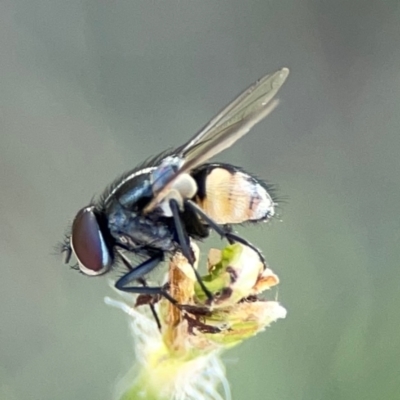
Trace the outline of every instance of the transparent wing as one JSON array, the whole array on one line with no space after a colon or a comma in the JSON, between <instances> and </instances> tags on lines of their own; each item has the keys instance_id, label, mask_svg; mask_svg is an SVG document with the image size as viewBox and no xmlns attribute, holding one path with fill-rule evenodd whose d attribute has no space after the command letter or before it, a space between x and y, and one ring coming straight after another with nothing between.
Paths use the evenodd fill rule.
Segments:
<instances>
[{"instance_id":1,"label":"transparent wing","mask_svg":"<svg viewBox=\"0 0 400 400\"><path fill-rule=\"evenodd\" d=\"M277 105L278 101L273 99L285 81L289 73L288 68L284 68L274 73L267 75L256 82L241 94L218 114L186 143L177 149L176 155L183 160L181 168L160 187L155 191L153 199L144 211L149 211L162 201L176 178L181 174L189 171L195 168L232 145L240 138L249 132L251 128L267 116Z\"/></svg>"},{"instance_id":2,"label":"transparent wing","mask_svg":"<svg viewBox=\"0 0 400 400\"><path fill-rule=\"evenodd\" d=\"M212 147L219 142L219 147L215 150L215 154L208 157L208 159L227 148L249 131L240 132L241 125L250 125L249 129L270 113L265 111L273 98L277 93L285 81L289 73L288 68L284 68L274 73L267 75L260 79L243 92L233 101L221 111L186 143L181 148L181 152L186 162L196 157L203 152L205 147ZM223 147L224 143L228 143Z\"/></svg>"}]
</instances>

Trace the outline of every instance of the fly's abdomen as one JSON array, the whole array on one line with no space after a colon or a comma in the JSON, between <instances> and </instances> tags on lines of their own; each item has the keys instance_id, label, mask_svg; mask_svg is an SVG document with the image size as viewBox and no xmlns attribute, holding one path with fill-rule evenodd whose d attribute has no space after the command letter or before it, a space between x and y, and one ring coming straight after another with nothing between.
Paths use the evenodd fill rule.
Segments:
<instances>
[{"instance_id":1,"label":"fly's abdomen","mask_svg":"<svg viewBox=\"0 0 400 400\"><path fill-rule=\"evenodd\" d=\"M196 181L198 186L198 191L194 201L218 224L240 224L246 222L253 222L270 219L275 213L275 202L268 192L265 184L239 168L228 164L206 164L200 167L191 174Z\"/></svg>"}]
</instances>

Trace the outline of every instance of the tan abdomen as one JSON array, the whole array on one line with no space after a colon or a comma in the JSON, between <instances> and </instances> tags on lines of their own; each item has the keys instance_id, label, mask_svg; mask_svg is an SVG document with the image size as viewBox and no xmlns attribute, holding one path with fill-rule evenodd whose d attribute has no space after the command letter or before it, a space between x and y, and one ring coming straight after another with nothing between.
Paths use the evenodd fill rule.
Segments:
<instances>
[{"instance_id":1,"label":"tan abdomen","mask_svg":"<svg viewBox=\"0 0 400 400\"><path fill-rule=\"evenodd\" d=\"M258 180L234 166L221 164L206 164L198 169L193 175L198 185L199 189L195 199L196 203L218 224L238 224L250 221L266 220L274 215L274 209L275 203L266 189Z\"/></svg>"}]
</instances>

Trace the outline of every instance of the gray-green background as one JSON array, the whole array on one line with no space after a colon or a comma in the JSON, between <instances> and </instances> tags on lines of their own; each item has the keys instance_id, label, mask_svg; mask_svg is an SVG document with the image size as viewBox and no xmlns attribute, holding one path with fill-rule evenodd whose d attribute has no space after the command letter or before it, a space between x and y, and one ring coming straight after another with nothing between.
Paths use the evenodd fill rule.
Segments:
<instances>
[{"instance_id":1,"label":"gray-green background","mask_svg":"<svg viewBox=\"0 0 400 400\"><path fill-rule=\"evenodd\" d=\"M124 314L103 304L103 296L112 294L106 278L88 279L64 266L51 252L74 213L119 174L155 152L182 143L233 97L261 75L286 65L292 72L279 97L283 101L277 110L248 136L218 159L235 163L280 186L279 194L288 198L281 211L282 221L241 231L263 249L270 264L282 280L278 296L288 310L287 318L224 356L235 399L400 399L400 267L399 263L400 149L400 4L398 0L376 1L348 0L332 1L280 0L215 1L207 0L0 0L0 400L110 399L115 383L133 362L132 346Z\"/></svg>"}]
</instances>

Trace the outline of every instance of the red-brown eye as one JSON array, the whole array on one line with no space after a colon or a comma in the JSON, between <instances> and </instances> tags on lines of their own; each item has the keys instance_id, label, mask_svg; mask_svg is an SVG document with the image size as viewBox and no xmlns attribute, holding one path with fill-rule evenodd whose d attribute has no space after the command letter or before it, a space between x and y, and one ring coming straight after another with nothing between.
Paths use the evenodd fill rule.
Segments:
<instances>
[{"instance_id":1,"label":"red-brown eye","mask_svg":"<svg viewBox=\"0 0 400 400\"><path fill-rule=\"evenodd\" d=\"M80 270L85 274L93 276L102 274L108 271L111 267L112 261L109 251L105 242L98 222L93 207L86 207L79 211L74 220L72 225L71 246L78 260Z\"/></svg>"}]
</instances>

